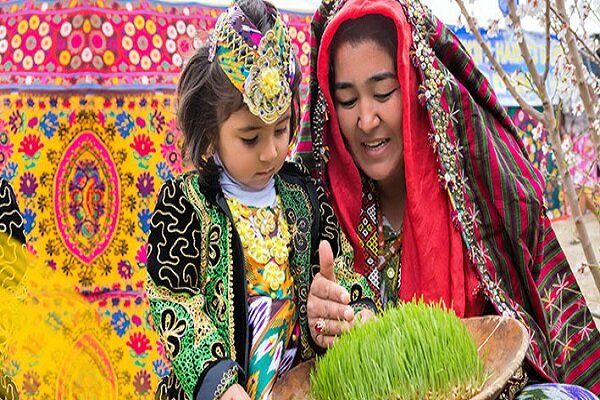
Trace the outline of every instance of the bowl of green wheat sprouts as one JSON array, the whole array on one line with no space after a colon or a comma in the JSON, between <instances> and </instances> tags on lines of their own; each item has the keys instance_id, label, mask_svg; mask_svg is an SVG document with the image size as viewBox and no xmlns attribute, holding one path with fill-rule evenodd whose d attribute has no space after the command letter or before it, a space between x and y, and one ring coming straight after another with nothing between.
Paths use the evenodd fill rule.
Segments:
<instances>
[{"instance_id":1,"label":"bowl of green wheat sprouts","mask_svg":"<svg viewBox=\"0 0 600 400\"><path fill-rule=\"evenodd\" d=\"M357 326L343 336L322 356L318 357L314 363L303 364L288 373L273 391L273 400L301 399L306 400L420 400L447 399L451 400L484 399L494 399L521 364L528 345L528 337L522 325L513 319L493 316L462 320L441 305L431 305L420 302L412 302L388 309L378 317Z\"/></svg>"}]
</instances>

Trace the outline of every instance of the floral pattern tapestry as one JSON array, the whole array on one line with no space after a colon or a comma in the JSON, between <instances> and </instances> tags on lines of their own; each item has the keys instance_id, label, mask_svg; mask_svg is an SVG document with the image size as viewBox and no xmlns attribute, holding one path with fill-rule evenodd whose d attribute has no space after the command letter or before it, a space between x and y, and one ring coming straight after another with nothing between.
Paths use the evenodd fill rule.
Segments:
<instances>
[{"instance_id":1,"label":"floral pattern tapestry","mask_svg":"<svg viewBox=\"0 0 600 400\"><path fill-rule=\"evenodd\" d=\"M29 249L42 271L43 286L60 286L60 291L47 291L23 319L16 316L0 321L0 338L8 330L8 350L0 344L0 393L10 393L11 384L22 398L53 399L81 397L99 399L150 399L160 378L168 374L170 367L151 324L145 292L146 235L158 191L163 181L184 170L179 149L181 139L174 122L174 91L183 62L206 38L222 9L192 4L174 4L150 1L75 0L25 1L0 2L0 175L12 184L22 215ZM303 70L308 64L308 15L284 13Z\"/></svg>"},{"instance_id":2,"label":"floral pattern tapestry","mask_svg":"<svg viewBox=\"0 0 600 400\"><path fill-rule=\"evenodd\" d=\"M106 97L95 95L81 96L26 95L21 93L0 96L0 164L1 176L10 181L18 198L29 248L37 257L39 263L62 278L64 285L85 298L100 317L89 322L86 340L73 346L89 346L83 353L91 353L105 364L101 373L112 385L103 398L131 398L149 394L159 378L168 373L169 367L162 357L162 349L151 327L144 290L146 254L146 236L158 189L164 180L182 171L181 158L177 147L180 140L175 129L171 95L161 94ZM67 387L74 384L78 373L59 363L38 364L33 356L27 360L19 359L18 352L4 361L3 368L25 395L53 398L60 382ZM55 311L51 306L47 311L48 318Z\"/></svg>"}]
</instances>

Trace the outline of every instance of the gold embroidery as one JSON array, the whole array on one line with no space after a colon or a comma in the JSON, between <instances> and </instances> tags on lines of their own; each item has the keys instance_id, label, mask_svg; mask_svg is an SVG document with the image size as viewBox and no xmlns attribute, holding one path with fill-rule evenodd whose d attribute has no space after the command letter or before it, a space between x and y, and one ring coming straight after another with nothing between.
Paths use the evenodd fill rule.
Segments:
<instances>
[{"instance_id":1,"label":"gold embroidery","mask_svg":"<svg viewBox=\"0 0 600 400\"><path fill-rule=\"evenodd\" d=\"M230 261L228 267L228 298L230 307L229 314L229 322L228 326L229 342L231 346L230 350L231 358L235 360L236 358L235 338L234 315L234 303L233 280L233 261L232 246L233 248L232 239L232 227L231 222L227 218L227 232L228 242L226 246L228 250L228 259L232 261Z\"/></svg>"},{"instance_id":2,"label":"gold embroidery","mask_svg":"<svg viewBox=\"0 0 600 400\"><path fill-rule=\"evenodd\" d=\"M157 286L148 275L146 282L146 291L149 299L164 300L178 303L185 309L192 318L195 335L195 345L199 344L200 338L210 334L217 330L208 317L207 317L203 309L205 304L205 297L201 294L191 296L187 294L180 294L174 293L167 289L161 286Z\"/></svg>"},{"instance_id":3,"label":"gold embroidery","mask_svg":"<svg viewBox=\"0 0 600 400\"><path fill-rule=\"evenodd\" d=\"M269 208L259 208L255 209L242 205L235 197L227 199L245 253L246 259L252 261L246 266L259 275L273 292L283 287L289 275L286 271L288 263L290 235L287 223L283 215L281 201L277 195L277 207L273 209ZM249 284L253 283L249 277Z\"/></svg>"},{"instance_id":4,"label":"gold embroidery","mask_svg":"<svg viewBox=\"0 0 600 400\"><path fill-rule=\"evenodd\" d=\"M225 372L222 377L220 382L215 391L213 400L219 400L225 392L231 385L230 385L232 381L237 374L237 367L232 367Z\"/></svg>"},{"instance_id":5,"label":"gold embroidery","mask_svg":"<svg viewBox=\"0 0 600 400\"><path fill-rule=\"evenodd\" d=\"M194 185L194 179L198 178L194 175L188 175L184 181L184 191L186 196L190 201L200 219L201 238L209 238L209 230L211 225L211 221L210 217L206 211L204 202ZM201 247L201 260L200 271L207 271L207 267L209 250L209 240L202 240Z\"/></svg>"}]
</instances>

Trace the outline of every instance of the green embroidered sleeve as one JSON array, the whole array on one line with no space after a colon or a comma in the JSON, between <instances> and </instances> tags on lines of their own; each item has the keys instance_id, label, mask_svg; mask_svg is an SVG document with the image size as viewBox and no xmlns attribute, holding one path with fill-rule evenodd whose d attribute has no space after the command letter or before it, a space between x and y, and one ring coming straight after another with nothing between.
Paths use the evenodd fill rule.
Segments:
<instances>
[{"instance_id":1,"label":"green embroidered sleeve","mask_svg":"<svg viewBox=\"0 0 600 400\"><path fill-rule=\"evenodd\" d=\"M218 323L219 301L212 294L216 289L206 290L205 283L207 279L201 268L201 249L202 237L199 219L192 206L187 200L181 187L181 181L169 181L162 187L151 223L151 229L148 241L148 279L146 288L150 304L151 313L168 358L172 365L177 380L187 399L217 399L236 381L239 367L230 357L230 346L224 329Z\"/></svg>"},{"instance_id":2,"label":"green embroidered sleeve","mask_svg":"<svg viewBox=\"0 0 600 400\"><path fill-rule=\"evenodd\" d=\"M149 281L147 287L152 315L165 348L165 352L188 399L197 399L196 393L205 385L209 370L218 366L220 361L233 361L227 359L225 340L208 318L203 310L204 300L202 295L189 296L173 294ZM221 377L211 382L213 396L208 398L218 399L227 388L237 381L237 364L224 371Z\"/></svg>"},{"instance_id":3,"label":"green embroidered sleeve","mask_svg":"<svg viewBox=\"0 0 600 400\"><path fill-rule=\"evenodd\" d=\"M331 245L334 257L334 266L338 282L349 291L351 298L351 305L357 312L366 306L376 312L373 294L364 277L353 270L353 251L351 246L344 237L333 211L322 188L311 177L307 170L299 162L285 164L283 169L298 182L303 182L302 187L309 199L311 212L310 219L310 239L298 242L310 244L308 257L300 262L295 263L303 272L308 269L306 278L298 291L299 311L299 319L301 327L301 355L304 360L324 351L312 340L307 315L307 302L312 280L319 269L319 258L318 249L320 241L325 240ZM299 276L304 274L296 274L295 279L297 285ZM296 234L303 233L297 228ZM298 252L294 252L296 258Z\"/></svg>"},{"instance_id":4,"label":"green embroidered sleeve","mask_svg":"<svg viewBox=\"0 0 600 400\"><path fill-rule=\"evenodd\" d=\"M364 308L368 308L377 313L377 308L374 294L367 282L365 277L354 270L354 253L351 245L346 238L339 225L336 218L332 207L328 202L324 191L320 186L316 186L319 202L321 223L320 228L320 240L327 240L330 244L332 248L334 257L334 271L339 284L346 289L350 293L351 305L357 313Z\"/></svg>"}]
</instances>

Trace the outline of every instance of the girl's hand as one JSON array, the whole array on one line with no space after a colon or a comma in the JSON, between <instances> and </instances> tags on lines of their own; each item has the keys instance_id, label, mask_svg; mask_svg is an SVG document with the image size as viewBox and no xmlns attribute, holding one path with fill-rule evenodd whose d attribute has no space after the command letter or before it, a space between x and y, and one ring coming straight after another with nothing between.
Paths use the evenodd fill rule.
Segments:
<instances>
[{"instance_id":1,"label":"girl's hand","mask_svg":"<svg viewBox=\"0 0 600 400\"><path fill-rule=\"evenodd\" d=\"M246 392L242 386L237 383L233 385L221 396L220 400L251 400L249 396Z\"/></svg>"}]
</instances>

